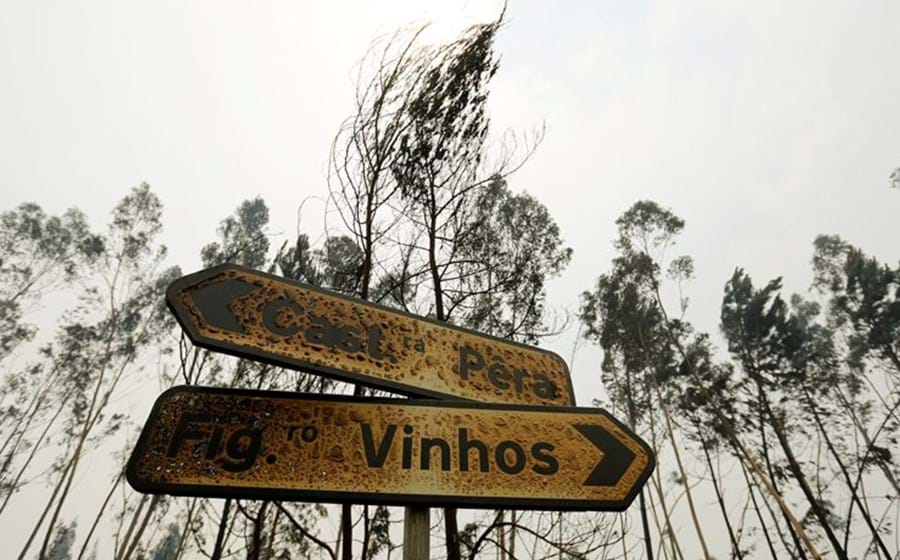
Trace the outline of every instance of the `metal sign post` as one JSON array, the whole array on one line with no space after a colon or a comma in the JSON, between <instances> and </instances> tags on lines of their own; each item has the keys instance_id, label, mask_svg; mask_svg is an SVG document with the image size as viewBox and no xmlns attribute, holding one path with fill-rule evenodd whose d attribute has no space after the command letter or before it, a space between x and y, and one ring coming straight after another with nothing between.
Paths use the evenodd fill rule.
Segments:
<instances>
[{"instance_id":1,"label":"metal sign post","mask_svg":"<svg viewBox=\"0 0 900 560\"><path fill-rule=\"evenodd\" d=\"M404 510L404 536L402 560L418 560L430 558L430 509L426 506L407 506Z\"/></svg>"}]
</instances>

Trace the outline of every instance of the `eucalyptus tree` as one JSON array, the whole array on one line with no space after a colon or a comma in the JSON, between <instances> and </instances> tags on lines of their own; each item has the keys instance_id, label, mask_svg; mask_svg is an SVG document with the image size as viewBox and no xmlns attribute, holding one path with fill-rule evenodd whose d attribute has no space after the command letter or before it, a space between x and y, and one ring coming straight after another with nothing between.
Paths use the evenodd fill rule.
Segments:
<instances>
[{"instance_id":1,"label":"eucalyptus tree","mask_svg":"<svg viewBox=\"0 0 900 560\"><path fill-rule=\"evenodd\" d=\"M49 389L57 382L62 371L41 361L31 361L23 367L9 360L21 344L33 339L37 329L27 318L44 295L61 289L78 278L103 250L103 238L91 232L84 215L76 209L70 209L60 216L51 216L35 203L23 203L17 209L0 213L0 363L7 368L0 380L0 515L4 511L13 494L19 489L22 478L37 453L45 442L60 411L49 397ZM31 429L41 423L45 426L35 437Z\"/></svg>"},{"instance_id":2,"label":"eucalyptus tree","mask_svg":"<svg viewBox=\"0 0 900 560\"><path fill-rule=\"evenodd\" d=\"M204 246L200 254L204 266L209 267L225 263L234 263L253 268L261 268L266 262L270 244L266 229L269 221L269 210L262 198L256 197L242 202L233 215L229 216L222 220L217 230L219 239Z\"/></svg>"},{"instance_id":3,"label":"eucalyptus tree","mask_svg":"<svg viewBox=\"0 0 900 560\"><path fill-rule=\"evenodd\" d=\"M415 248L424 260L420 273L428 278L427 284L433 293L430 299L431 313L439 320L447 320L461 300L473 297L464 289L456 289L453 285L463 283L476 272L469 270L467 275L452 274L465 266L459 254L465 237L475 234L476 204L482 192L491 184L502 180L520 167L531 154L532 146L518 158L503 146L498 150L502 155L495 159L488 144L489 120L487 113L488 85L498 68L492 45L503 20L472 26L452 42L423 51L423 75L415 84L415 90L407 109L410 123L398 140L398 155L391 170L398 185L405 215L412 229L417 232Z\"/></svg>"},{"instance_id":4,"label":"eucalyptus tree","mask_svg":"<svg viewBox=\"0 0 900 560\"><path fill-rule=\"evenodd\" d=\"M242 202L234 212L221 221L216 231L217 239L203 246L199 256L205 268L228 262L258 268L266 263L270 243L266 228L269 221L269 209L259 196ZM229 360L215 353L190 345L180 331L169 313L165 313L161 332L174 333L166 342L177 345L179 360L179 375L170 376L169 383L181 381L190 384L223 385L234 386L254 377L261 380L267 368L244 360ZM128 494L124 497L118 517L124 533L119 540L117 531L115 560L128 560L141 550L145 529L151 522L164 523L167 511L159 506L165 503L157 496ZM198 522L198 516L207 510L207 504L193 499L185 503L184 522L181 532L185 538L190 531L199 531L203 524ZM231 501L226 501L221 520L222 528L234 519L226 514L231 510ZM178 550L183 551L187 546L183 538ZM82 547L82 555L87 549L88 541ZM113 486L121 482L119 476ZM98 517L104 512L102 507Z\"/></svg>"},{"instance_id":5,"label":"eucalyptus tree","mask_svg":"<svg viewBox=\"0 0 900 560\"><path fill-rule=\"evenodd\" d=\"M119 560L134 558L151 550L152 536L144 532L149 527L170 523L172 513L181 520L163 537L168 551L177 536L174 552L178 558L196 548L208 555L219 556L236 546L246 548L250 558L270 557L274 555L314 555L315 550L324 543L314 535L314 524L326 513L324 509L314 505L228 500L219 509L212 500L197 498L164 500L144 495L136 497L129 492L118 517L120 521L115 557ZM261 269L312 284L344 289L355 284L352 278L358 268L358 257L350 238L332 238L319 248L311 248L307 236L301 233L293 243L284 242L270 259L269 210L264 201L258 197L243 201L234 212L221 221L216 231L216 240L203 246L200 257L204 267L230 262ZM167 379L167 383L183 382L198 384L249 387L258 389L313 390L324 391L331 386L321 378L289 371L250 361L226 357L189 345L184 338L173 334L167 341L177 347L179 372ZM178 329L167 313L166 332L177 333Z\"/></svg>"},{"instance_id":6,"label":"eucalyptus tree","mask_svg":"<svg viewBox=\"0 0 900 560\"><path fill-rule=\"evenodd\" d=\"M842 559L847 557L846 548L837 537L834 528L836 517L826 496L817 491L803 467L803 461L793 437L812 437L809 424L803 416L795 413L797 409L810 411L816 419L818 431L831 449L833 445L821 423L822 412L812 394L816 387L811 378L831 375L833 371L831 335L811 322L816 310L809 308L792 311L780 295L781 281L777 278L758 290L743 270L738 269L726 285L721 314L722 331L728 343L728 348L750 381L756 394L754 405L760 422L759 430L762 438L770 429L786 461L788 471L808 502L812 515L825 535L835 554ZM825 379L824 387L832 384ZM795 403L801 407L791 407Z\"/></svg>"},{"instance_id":7,"label":"eucalyptus tree","mask_svg":"<svg viewBox=\"0 0 900 560\"><path fill-rule=\"evenodd\" d=\"M803 558L804 548L819 557L812 542L775 487L778 471L774 469L762 429L762 453L770 470L767 477L743 440L754 435L747 429L754 424L746 396L748 383L733 364L718 364L713 357L715 351L707 335L696 332L684 318L689 303L682 295L681 284L694 275L691 258L667 256L685 223L669 211L650 201L634 203L617 221L619 232L615 245L618 252L609 273L601 275L594 290L584 294L580 316L586 328L585 337L597 341L604 350L603 377L612 401L625 403L627 417L634 426L648 431L655 447L658 425L669 441L676 464L679 486L683 486L694 527L704 555L710 555L693 499L682 448L675 439L676 429L699 445L729 537L733 556L740 558L749 551L740 541L744 522L736 529L729 515L711 456L724 450L733 455L746 475L748 493L772 557L778 557L777 547L752 488L757 483L776 501L794 542L794 549L782 539L786 550ZM662 541L668 540L675 559L684 555L671 523L672 512L658 475L651 486L656 491L663 519L657 523ZM642 521L648 556L652 554L647 509L656 518L656 507L642 506ZM670 315L663 295L677 292L679 316ZM778 535L782 535L777 517L773 517ZM664 276L673 283L665 286Z\"/></svg>"},{"instance_id":8,"label":"eucalyptus tree","mask_svg":"<svg viewBox=\"0 0 900 560\"><path fill-rule=\"evenodd\" d=\"M24 203L14 210L0 213L0 361L9 356L18 345L32 338L35 328L22 320L28 306L47 292L64 286L75 278L90 263L99 256L103 249L103 238L90 231L83 213L76 209L70 209L60 216L50 216L36 203Z\"/></svg>"},{"instance_id":9,"label":"eucalyptus tree","mask_svg":"<svg viewBox=\"0 0 900 560\"><path fill-rule=\"evenodd\" d=\"M827 386L851 422L852 430L862 438L864 450L859 467L858 483L862 481L863 471L869 468L878 468L896 496L900 496L900 470L891 450L900 438L900 369L897 358L900 347L900 265L896 269L884 264L836 236L819 235L815 240L813 261L814 287L826 300L827 326L834 331L841 369ZM851 504L847 517L848 533L854 504Z\"/></svg>"},{"instance_id":10,"label":"eucalyptus tree","mask_svg":"<svg viewBox=\"0 0 900 560\"><path fill-rule=\"evenodd\" d=\"M285 241L270 258L269 210L264 201L259 197L242 202L233 215L223 219L217 231L218 240L204 246L201 254L204 266L213 266L227 262L260 269L315 285L350 293L358 283L359 253L350 237L328 238L322 247L312 248L306 234L299 234L292 243ZM212 555L221 554L228 548L231 534L242 534L249 558L261 558L270 553L291 554L305 549L309 555L308 543L325 544L314 536L312 527L327 511L316 505L255 501L226 500L217 521L216 537L213 542ZM213 357L207 361L216 364L208 368L209 377L200 379L204 382L262 389L312 390L325 391L333 385L320 377L297 373L248 360ZM207 504L201 504L200 512L210 512ZM294 535L290 538L279 540L279 535ZM193 352L206 352L195 348Z\"/></svg>"},{"instance_id":11,"label":"eucalyptus tree","mask_svg":"<svg viewBox=\"0 0 900 560\"><path fill-rule=\"evenodd\" d=\"M119 429L123 420L122 414L107 414L108 405L125 379L140 367L136 363L142 352L157 340L159 320L164 311L160 303L162 291L178 271L161 267L166 250L157 241L161 226L161 203L145 184L134 189L114 208L108 232L102 240L102 249L95 258L89 271L79 279L78 305L63 316L56 337L44 352L47 362L60 371L59 381L50 390L56 402L60 403L62 425L58 430L60 451L51 472L52 491L19 556L25 556L46 520L46 528L37 556L44 558L55 535L62 510L67 502L81 461L88 450Z\"/></svg>"},{"instance_id":12,"label":"eucalyptus tree","mask_svg":"<svg viewBox=\"0 0 900 560\"><path fill-rule=\"evenodd\" d=\"M546 207L528 193L512 193L505 179L498 177L476 192L467 211L467 228L457 237L456 260L447 263L443 275L447 303L445 307L446 319L473 329L506 339L533 344L556 330L548 321L546 305L546 282L560 274L570 261L572 250L565 246L557 224ZM513 514L509 522L502 515L489 523L485 531L499 529L498 548L505 549L504 532L509 530L509 540L514 551L517 529L522 528L527 535L534 532ZM574 544L560 542L558 548L574 548ZM479 548L470 546L470 555ZM476 528L469 526L466 530L470 533Z\"/></svg>"},{"instance_id":13,"label":"eucalyptus tree","mask_svg":"<svg viewBox=\"0 0 900 560\"><path fill-rule=\"evenodd\" d=\"M849 364L859 369L866 359L876 360L885 367L893 371L895 382L894 390L900 390L900 264L896 269L882 263L836 236L819 235L814 242L815 251L813 261L815 277L814 284L820 291L828 296L829 311L837 326L849 326L848 351Z\"/></svg>"},{"instance_id":14,"label":"eucalyptus tree","mask_svg":"<svg viewBox=\"0 0 900 560\"><path fill-rule=\"evenodd\" d=\"M546 207L528 193L513 194L505 179L497 178L478 192L472 203L467 230L457 241L459 258L451 269L461 281L447 289L450 315L459 309L460 323L470 328L519 342L534 343L554 330L547 324L546 303L546 282L563 271L571 259L572 249L565 246L557 224Z\"/></svg>"},{"instance_id":15,"label":"eucalyptus tree","mask_svg":"<svg viewBox=\"0 0 900 560\"><path fill-rule=\"evenodd\" d=\"M585 326L584 337L596 340L604 350L603 368L605 385L614 401L624 402L629 423L636 429L647 427L654 441L658 421L653 409L661 410L663 433L668 436L676 461L698 539L705 558L710 556L694 503L689 479L675 437L675 424L663 383L677 376L675 372L686 358L685 349L693 337L692 327L682 318L670 318L663 301L662 288L664 274L679 282L689 279L694 269L690 257L669 258L667 253L675 243L684 226L684 220L652 201L638 201L617 219L618 235L614 243L617 253L609 273L601 275L594 290L583 294L580 318ZM660 532L669 538L675 557L683 554L671 525L671 514L658 474L655 484L663 515L664 526L660 526ZM642 523L648 556L653 557L646 504L643 491L640 496ZM688 303L681 297L679 304L683 315Z\"/></svg>"},{"instance_id":16,"label":"eucalyptus tree","mask_svg":"<svg viewBox=\"0 0 900 560\"><path fill-rule=\"evenodd\" d=\"M887 445L878 445L865 425L871 415L872 405L850 406L866 390L873 395L876 407L886 412L885 420L880 422L885 439L896 444L900 421L896 410L900 401L900 362L897 357L900 352L900 265L896 268L883 264L836 236L822 236L816 238L814 245L814 287L827 297L828 324L841 335L843 361L848 371L843 380L843 390L839 395L850 413L854 413L854 423L871 451L870 460L881 468L895 492L900 494L898 465L893 461ZM883 375L876 379L876 373Z\"/></svg>"}]
</instances>

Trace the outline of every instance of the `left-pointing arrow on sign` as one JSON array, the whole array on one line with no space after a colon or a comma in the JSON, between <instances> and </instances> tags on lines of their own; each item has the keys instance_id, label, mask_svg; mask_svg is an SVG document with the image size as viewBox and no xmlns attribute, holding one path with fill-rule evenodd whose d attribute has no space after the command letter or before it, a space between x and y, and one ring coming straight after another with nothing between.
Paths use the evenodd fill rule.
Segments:
<instances>
[{"instance_id":1,"label":"left-pointing arrow on sign","mask_svg":"<svg viewBox=\"0 0 900 560\"><path fill-rule=\"evenodd\" d=\"M231 303L261 288L238 279L230 279L194 289L189 291L191 297L205 320L211 327L235 333L246 334L246 331L239 320L231 310Z\"/></svg>"}]
</instances>

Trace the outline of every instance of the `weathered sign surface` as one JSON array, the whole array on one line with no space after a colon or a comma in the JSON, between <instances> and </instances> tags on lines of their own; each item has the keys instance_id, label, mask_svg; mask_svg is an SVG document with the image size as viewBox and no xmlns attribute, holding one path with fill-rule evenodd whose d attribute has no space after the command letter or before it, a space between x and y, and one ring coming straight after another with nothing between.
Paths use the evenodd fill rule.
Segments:
<instances>
[{"instance_id":1,"label":"weathered sign surface","mask_svg":"<svg viewBox=\"0 0 900 560\"><path fill-rule=\"evenodd\" d=\"M166 391L157 401L128 464L127 480L138 491L180 495L331 502L448 505L489 508L530 508L552 510L620 510L629 506L656 464L651 448L602 409L491 404L454 401L359 398L276 392L219 389L183 386Z\"/></svg>"},{"instance_id":2,"label":"weathered sign surface","mask_svg":"<svg viewBox=\"0 0 900 560\"><path fill-rule=\"evenodd\" d=\"M576 403L566 362L554 353L500 339L334 293L234 265L223 265L185 276L172 283L167 292L167 303L193 343L208 349L381 388L408 395L512 403L570 406Z\"/></svg>"}]
</instances>

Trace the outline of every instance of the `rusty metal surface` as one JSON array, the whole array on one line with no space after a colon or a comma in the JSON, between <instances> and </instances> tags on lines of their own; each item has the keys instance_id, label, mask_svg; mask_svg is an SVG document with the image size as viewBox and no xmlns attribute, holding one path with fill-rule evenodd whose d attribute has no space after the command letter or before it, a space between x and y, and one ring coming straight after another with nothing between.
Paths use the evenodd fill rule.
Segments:
<instances>
[{"instance_id":1,"label":"rusty metal surface","mask_svg":"<svg viewBox=\"0 0 900 560\"><path fill-rule=\"evenodd\" d=\"M168 288L167 302L193 343L214 350L416 396L465 399L489 402L574 406L575 400L568 369L563 359L554 353L477 333L234 265L222 265L178 279Z\"/></svg>"},{"instance_id":2,"label":"rusty metal surface","mask_svg":"<svg viewBox=\"0 0 900 560\"><path fill-rule=\"evenodd\" d=\"M245 498L365 503L453 505L464 507L501 507L558 510L619 510L627 507L655 466L653 453L645 443L601 409L478 404L459 401L373 399L205 388L184 386L167 391L158 399L128 465L127 478L131 485L142 492Z\"/></svg>"}]
</instances>

